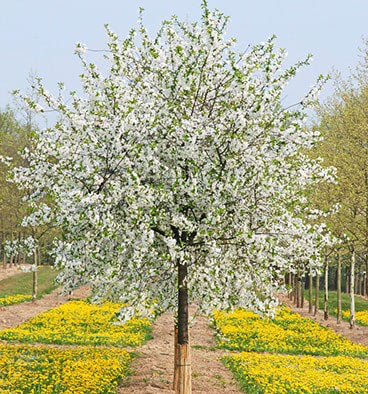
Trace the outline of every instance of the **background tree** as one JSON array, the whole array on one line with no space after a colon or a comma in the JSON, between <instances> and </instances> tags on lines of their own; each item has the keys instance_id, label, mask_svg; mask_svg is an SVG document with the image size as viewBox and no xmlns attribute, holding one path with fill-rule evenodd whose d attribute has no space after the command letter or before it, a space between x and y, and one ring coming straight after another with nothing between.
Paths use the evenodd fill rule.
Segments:
<instances>
[{"instance_id":1,"label":"background tree","mask_svg":"<svg viewBox=\"0 0 368 394\"><path fill-rule=\"evenodd\" d=\"M318 107L319 122L318 127L323 136L323 142L317 146L314 154L323 157L325 164L336 167L338 180L337 184L321 184L316 190L315 200L320 208L331 204L338 203L340 207L339 211L327 219L328 225L332 232L344 242L346 251L351 254L351 260L349 273L350 277L349 289L352 303L351 314L351 326L354 326L354 293L367 294L366 281L368 250L368 119L367 115L368 101L368 62L367 49L364 48L362 60L355 72L347 81L343 81L337 74L335 78L335 91L333 95L325 104Z\"/></svg>"}]
</instances>

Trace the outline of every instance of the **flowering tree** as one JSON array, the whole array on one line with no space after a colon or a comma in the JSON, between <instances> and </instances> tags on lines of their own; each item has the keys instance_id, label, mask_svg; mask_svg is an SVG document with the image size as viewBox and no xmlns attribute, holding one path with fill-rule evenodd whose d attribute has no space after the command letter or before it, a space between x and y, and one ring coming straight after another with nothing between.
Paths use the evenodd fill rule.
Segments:
<instances>
[{"instance_id":1,"label":"flowering tree","mask_svg":"<svg viewBox=\"0 0 368 394\"><path fill-rule=\"evenodd\" d=\"M182 23L175 16L164 22L155 38L150 38L142 22L122 42L107 26L109 74L103 77L96 65L87 63L84 45L78 44L76 52L83 65L83 98L72 92L69 105L61 95L53 96L45 90L40 79L35 88L42 102L22 97L38 113L52 108L61 114L54 127L38 131L35 152L24 152L30 167L15 169L13 180L22 187L33 190L28 202L35 207L28 221L42 223L52 222L62 229L63 236L55 242L54 251L57 263L63 270L60 276L68 290L86 282L91 285L95 298L119 299L133 308L124 310L126 319L134 308L147 309L153 306L156 313L177 310L177 350L176 392L190 393L188 331L188 303L195 302L203 312L210 312L213 308L246 307L261 313L271 312L276 304L274 293L280 289L284 273L293 269L293 261L308 260L316 270L321 264L317 245L324 237L323 226L304 224L306 204L303 191L317 182L330 178L330 172L301 153L301 148L309 150L318 139L318 134L304 127L304 110L319 88L319 83L301 103L297 110L283 109L279 99L286 84L309 59L283 71L284 50L275 50L273 38L240 54L234 50L235 40L224 38L228 18L217 11L211 12L203 0L203 16L199 23ZM38 202L46 196L53 201L52 207Z\"/></svg>"}]
</instances>

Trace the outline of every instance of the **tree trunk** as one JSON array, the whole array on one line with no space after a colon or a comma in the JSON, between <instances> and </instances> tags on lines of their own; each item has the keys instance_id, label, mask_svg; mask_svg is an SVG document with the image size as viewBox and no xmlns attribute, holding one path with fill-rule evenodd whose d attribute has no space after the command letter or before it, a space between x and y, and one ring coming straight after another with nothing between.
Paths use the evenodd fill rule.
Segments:
<instances>
[{"instance_id":1,"label":"tree trunk","mask_svg":"<svg viewBox=\"0 0 368 394\"><path fill-rule=\"evenodd\" d=\"M351 330L355 325L355 308L354 287L355 267L355 250L353 249L351 258L350 277L350 321L349 321Z\"/></svg>"},{"instance_id":2,"label":"tree trunk","mask_svg":"<svg viewBox=\"0 0 368 394\"><path fill-rule=\"evenodd\" d=\"M338 252L337 271L337 324L340 324L341 322L342 314L341 295L341 256L339 252Z\"/></svg>"},{"instance_id":3,"label":"tree trunk","mask_svg":"<svg viewBox=\"0 0 368 394\"><path fill-rule=\"evenodd\" d=\"M292 298L292 275L290 271L288 274L288 282L289 288L288 297L290 301Z\"/></svg>"},{"instance_id":4,"label":"tree trunk","mask_svg":"<svg viewBox=\"0 0 368 394\"><path fill-rule=\"evenodd\" d=\"M12 267L14 259L14 258L13 254L11 254L9 262L9 267ZM14 241L14 235L12 230L11 233L11 241Z\"/></svg>"},{"instance_id":5,"label":"tree trunk","mask_svg":"<svg viewBox=\"0 0 368 394\"><path fill-rule=\"evenodd\" d=\"M37 296L38 286L38 280L37 263L38 259L37 252L37 247L34 251L34 266L32 278L32 298L33 302L35 300Z\"/></svg>"},{"instance_id":6,"label":"tree trunk","mask_svg":"<svg viewBox=\"0 0 368 394\"><path fill-rule=\"evenodd\" d=\"M367 273L368 272L364 271L363 276L363 297L366 297L367 295Z\"/></svg>"},{"instance_id":7,"label":"tree trunk","mask_svg":"<svg viewBox=\"0 0 368 394\"><path fill-rule=\"evenodd\" d=\"M316 277L315 295L315 303L314 316L316 316L318 312L319 308L319 274L317 274Z\"/></svg>"},{"instance_id":8,"label":"tree trunk","mask_svg":"<svg viewBox=\"0 0 368 394\"><path fill-rule=\"evenodd\" d=\"M186 263L181 264L179 261L178 265L178 320L177 343L175 351L175 355L174 386L174 390L176 394L192 394L191 381L191 353L190 348L188 322L189 318L188 313L188 297L187 278L188 268Z\"/></svg>"},{"instance_id":9,"label":"tree trunk","mask_svg":"<svg viewBox=\"0 0 368 394\"><path fill-rule=\"evenodd\" d=\"M305 277L301 278L301 308L304 308L304 301L305 285L304 278Z\"/></svg>"},{"instance_id":10,"label":"tree trunk","mask_svg":"<svg viewBox=\"0 0 368 394\"><path fill-rule=\"evenodd\" d=\"M328 320L329 315L328 312L328 264L329 264L327 255L327 253L325 257L324 276L324 320Z\"/></svg>"},{"instance_id":11,"label":"tree trunk","mask_svg":"<svg viewBox=\"0 0 368 394\"><path fill-rule=\"evenodd\" d=\"M5 248L6 234L5 230L3 230L2 235L2 243L3 259L3 269L6 269L7 267L7 257L5 252Z\"/></svg>"},{"instance_id":12,"label":"tree trunk","mask_svg":"<svg viewBox=\"0 0 368 394\"><path fill-rule=\"evenodd\" d=\"M4 247L5 245L5 241L6 235L4 229L2 232L2 239L1 237L2 243L1 248L3 255L3 269L6 269L7 261Z\"/></svg>"},{"instance_id":13,"label":"tree trunk","mask_svg":"<svg viewBox=\"0 0 368 394\"><path fill-rule=\"evenodd\" d=\"M350 294L350 270L347 266L346 269L346 283L345 292L346 294Z\"/></svg>"},{"instance_id":14,"label":"tree trunk","mask_svg":"<svg viewBox=\"0 0 368 394\"><path fill-rule=\"evenodd\" d=\"M296 307L299 308L300 308L300 278L299 273L296 277Z\"/></svg>"},{"instance_id":15,"label":"tree trunk","mask_svg":"<svg viewBox=\"0 0 368 394\"><path fill-rule=\"evenodd\" d=\"M313 278L310 271L309 276L309 313L312 314L313 310Z\"/></svg>"}]
</instances>

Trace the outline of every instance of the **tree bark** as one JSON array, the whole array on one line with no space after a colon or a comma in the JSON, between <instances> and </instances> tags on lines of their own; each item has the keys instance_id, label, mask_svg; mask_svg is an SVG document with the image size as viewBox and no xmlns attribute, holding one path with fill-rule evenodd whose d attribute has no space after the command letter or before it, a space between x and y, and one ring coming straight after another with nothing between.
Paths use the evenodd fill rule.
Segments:
<instances>
[{"instance_id":1,"label":"tree bark","mask_svg":"<svg viewBox=\"0 0 368 394\"><path fill-rule=\"evenodd\" d=\"M37 273L38 266L37 261L38 263L37 249L37 247L34 251L34 268L32 278L32 298L33 302L35 300L37 296L38 286L38 271Z\"/></svg>"},{"instance_id":2,"label":"tree bark","mask_svg":"<svg viewBox=\"0 0 368 394\"><path fill-rule=\"evenodd\" d=\"M293 300L294 306L297 302L297 278L296 274L293 274Z\"/></svg>"},{"instance_id":3,"label":"tree bark","mask_svg":"<svg viewBox=\"0 0 368 394\"><path fill-rule=\"evenodd\" d=\"M325 257L324 274L324 320L328 320L329 315L328 310L328 267L329 265L327 253Z\"/></svg>"},{"instance_id":4,"label":"tree bark","mask_svg":"<svg viewBox=\"0 0 368 394\"><path fill-rule=\"evenodd\" d=\"M313 312L313 278L310 271L309 276L309 313L312 314Z\"/></svg>"},{"instance_id":5,"label":"tree bark","mask_svg":"<svg viewBox=\"0 0 368 394\"><path fill-rule=\"evenodd\" d=\"M13 253L10 257L9 263L9 267L12 267L14 259ZM14 241L14 234L12 230L11 233L11 241Z\"/></svg>"},{"instance_id":6,"label":"tree bark","mask_svg":"<svg viewBox=\"0 0 368 394\"><path fill-rule=\"evenodd\" d=\"M350 276L350 317L349 321L351 330L355 325L355 306L354 287L355 267L355 251L353 248L352 253L351 259Z\"/></svg>"},{"instance_id":7,"label":"tree bark","mask_svg":"<svg viewBox=\"0 0 368 394\"><path fill-rule=\"evenodd\" d=\"M296 307L299 308L300 308L300 278L299 273L296 277Z\"/></svg>"},{"instance_id":8,"label":"tree bark","mask_svg":"<svg viewBox=\"0 0 368 394\"><path fill-rule=\"evenodd\" d=\"M291 288L289 295L289 298L292 302L294 299L294 276L291 272L290 276L291 280L290 284Z\"/></svg>"},{"instance_id":9,"label":"tree bark","mask_svg":"<svg viewBox=\"0 0 368 394\"><path fill-rule=\"evenodd\" d=\"M288 274L288 284L290 288L289 291L288 296L289 300L292 300L292 275L290 271Z\"/></svg>"},{"instance_id":10,"label":"tree bark","mask_svg":"<svg viewBox=\"0 0 368 394\"><path fill-rule=\"evenodd\" d=\"M346 269L346 285L345 292L346 294L350 294L350 270L347 266Z\"/></svg>"},{"instance_id":11,"label":"tree bark","mask_svg":"<svg viewBox=\"0 0 368 394\"><path fill-rule=\"evenodd\" d=\"M189 318L188 311L188 295L187 280L188 268L185 262L181 263L179 261L177 265L178 269L178 317L177 342L175 352L174 388L176 394L192 394L191 381L191 353L190 348L188 322Z\"/></svg>"},{"instance_id":12,"label":"tree bark","mask_svg":"<svg viewBox=\"0 0 368 394\"><path fill-rule=\"evenodd\" d=\"M6 269L7 267L7 258L5 252L4 245L5 247L6 234L5 230L3 230L2 235L2 243L3 259L3 269Z\"/></svg>"},{"instance_id":13,"label":"tree bark","mask_svg":"<svg viewBox=\"0 0 368 394\"><path fill-rule=\"evenodd\" d=\"M304 302L305 284L304 277L302 277L301 280L301 308L304 308Z\"/></svg>"},{"instance_id":14,"label":"tree bark","mask_svg":"<svg viewBox=\"0 0 368 394\"><path fill-rule=\"evenodd\" d=\"M319 308L319 274L317 274L316 277L315 295L315 303L314 316L316 316L318 312Z\"/></svg>"},{"instance_id":15,"label":"tree bark","mask_svg":"<svg viewBox=\"0 0 368 394\"><path fill-rule=\"evenodd\" d=\"M338 252L337 271L337 324L340 324L341 322L342 314L341 295L341 257L340 252Z\"/></svg>"}]
</instances>

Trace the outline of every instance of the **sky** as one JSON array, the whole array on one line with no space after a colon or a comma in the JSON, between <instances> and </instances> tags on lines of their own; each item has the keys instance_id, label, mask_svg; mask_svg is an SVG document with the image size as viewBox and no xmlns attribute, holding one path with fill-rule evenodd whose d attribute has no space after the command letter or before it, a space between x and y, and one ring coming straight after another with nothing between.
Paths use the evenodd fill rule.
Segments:
<instances>
[{"instance_id":1,"label":"sky","mask_svg":"<svg viewBox=\"0 0 368 394\"><path fill-rule=\"evenodd\" d=\"M150 33L154 34L157 30L160 22L174 14L185 20L192 21L200 17L200 0L31 0L1 0L0 25L0 46L2 50L0 65L0 110L12 102L11 90L18 89L25 92L29 84L27 80L31 72L43 78L45 87L52 92L56 90L58 80L65 83L67 91L78 90L80 86L78 76L81 72L79 61L74 54L75 42L81 42L93 49L105 49L107 40L103 25L107 23L122 39L136 23L138 7L145 8L144 19ZM302 60L310 53L315 56L311 65L303 70L292 83L285 94L285 103L290 104L298 101L310 88L320 74L328 75L334 67L346 78L359 61L359 47L363 47L362 37L368 37L368 0L251 0L208 0L210 8L217 8L230 17L228 35L237 38L239 52L251 44L256 44L275 34L277 38L277 45L287 50L288 54L286 65ZM331 82L324 89L321 98L326 99L333 91ZM101 62L101 53L89 53L92 62Z\"/></svg>"}]
</instances>

